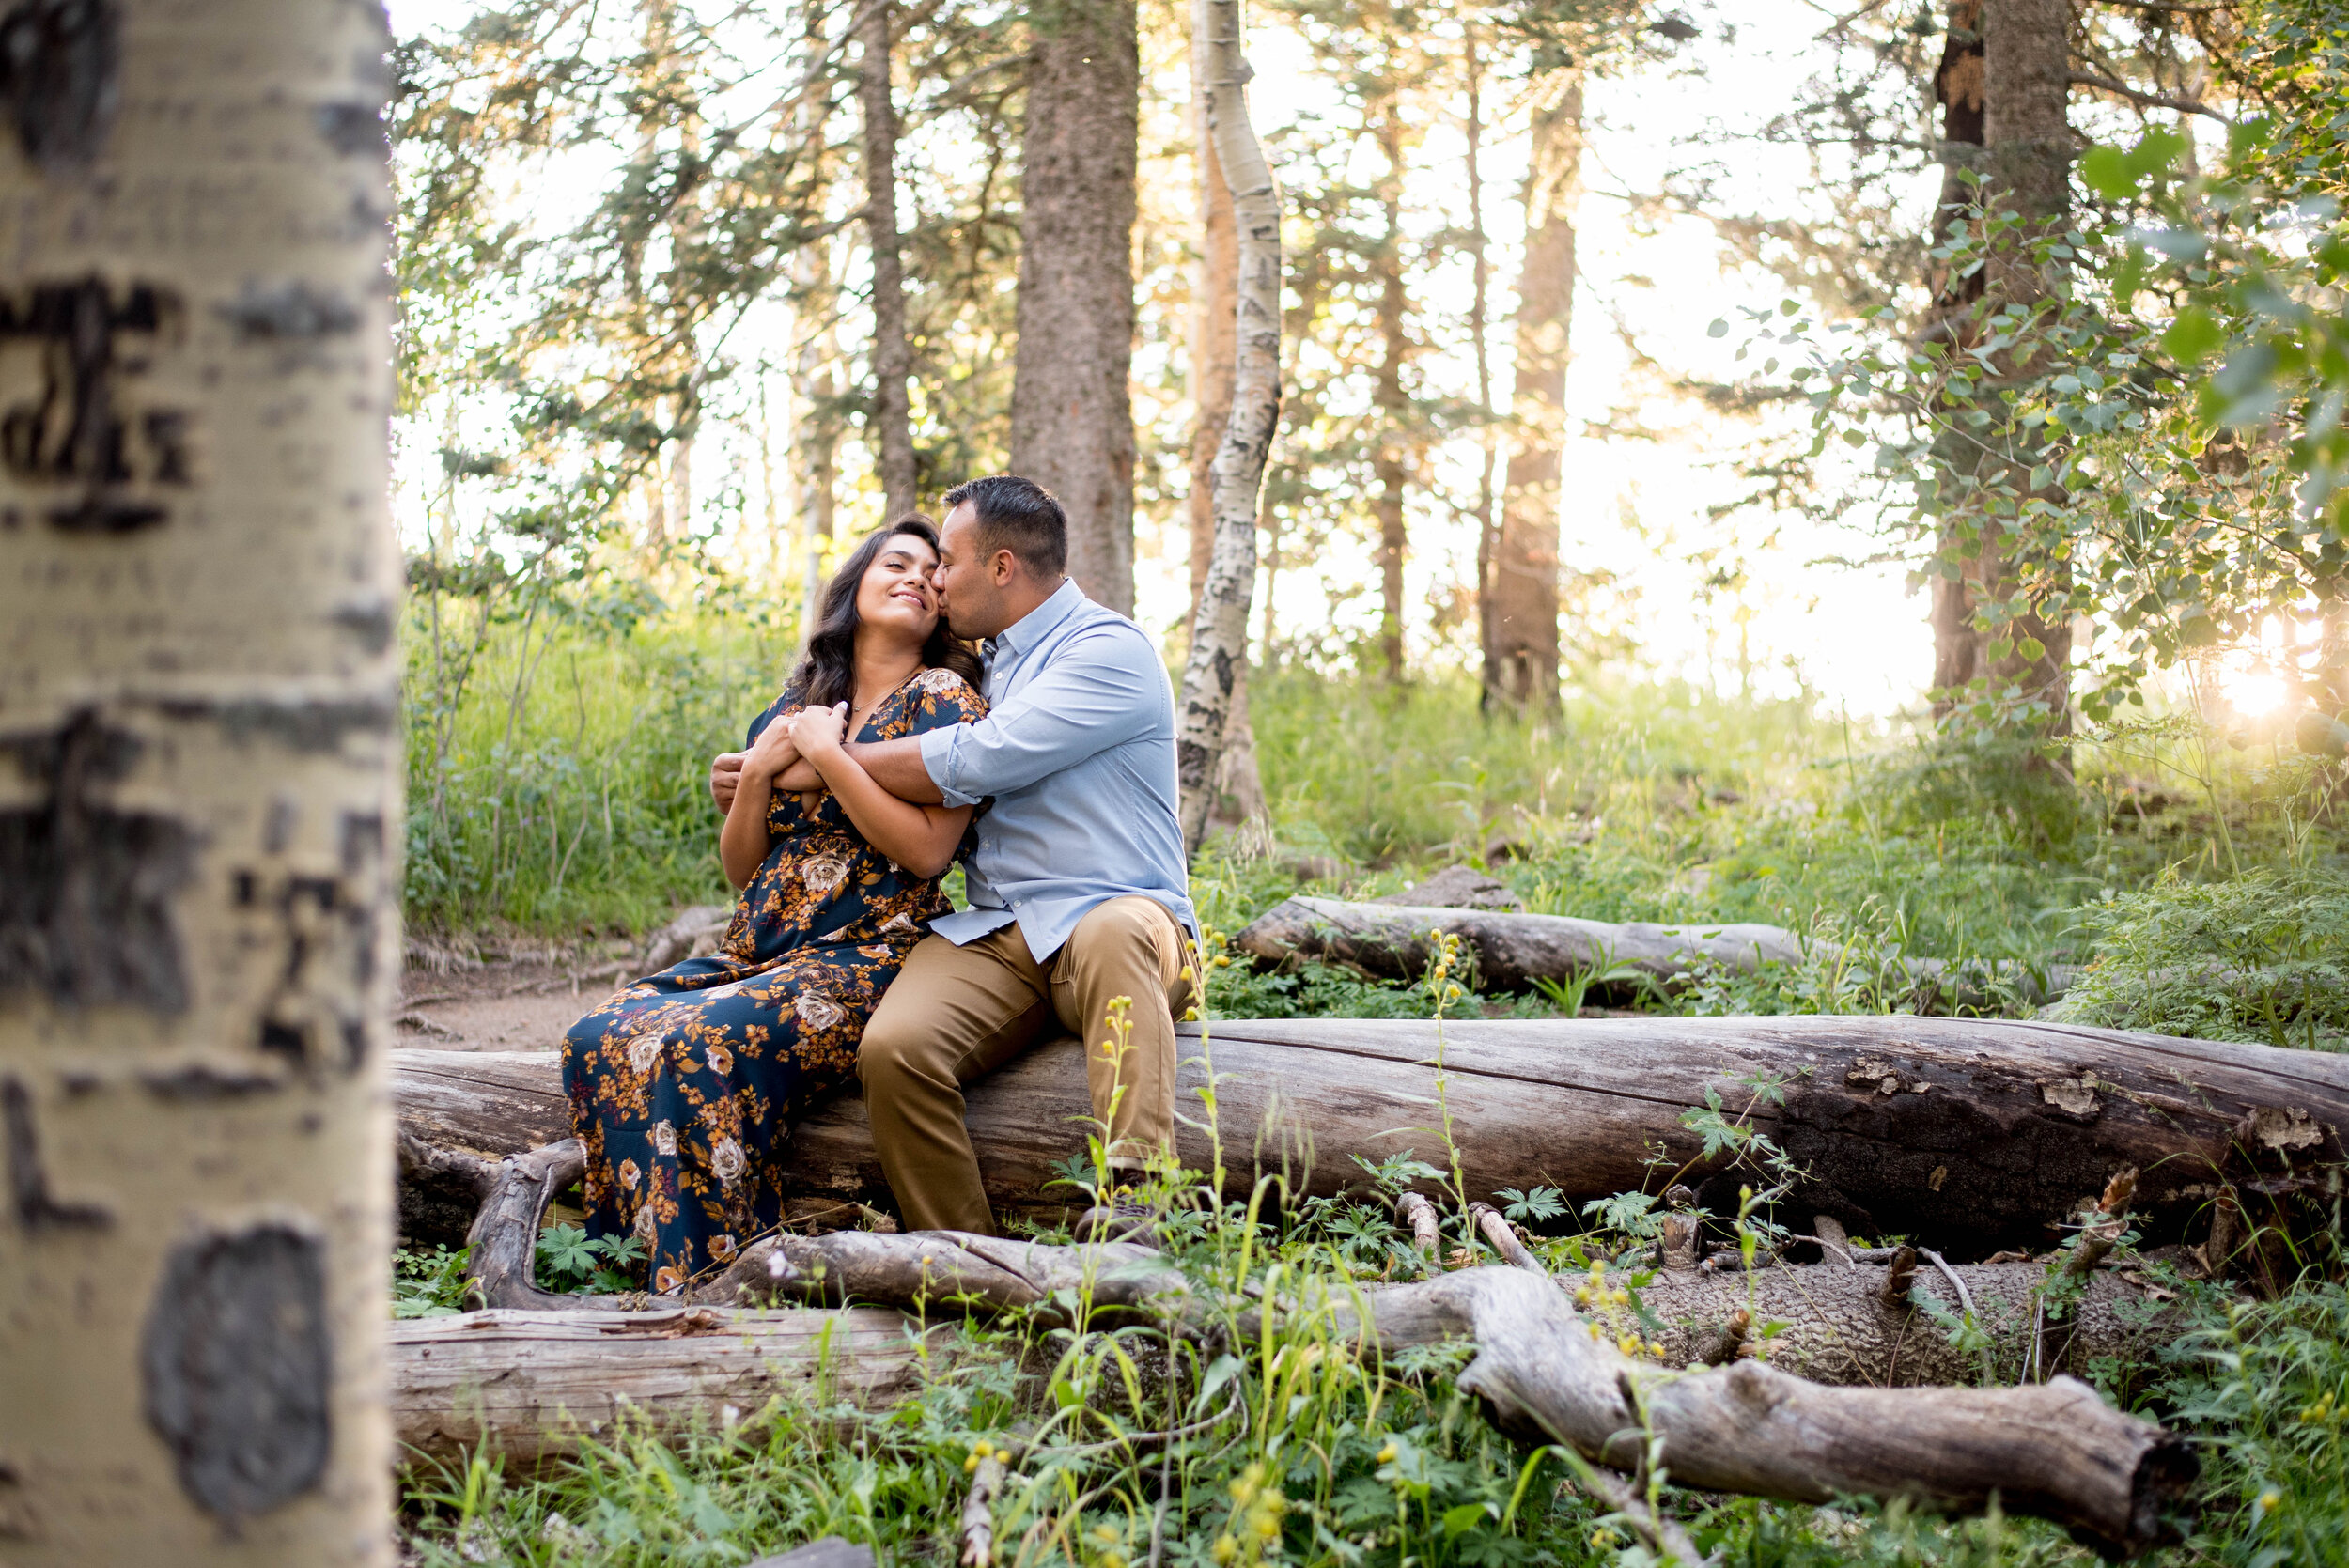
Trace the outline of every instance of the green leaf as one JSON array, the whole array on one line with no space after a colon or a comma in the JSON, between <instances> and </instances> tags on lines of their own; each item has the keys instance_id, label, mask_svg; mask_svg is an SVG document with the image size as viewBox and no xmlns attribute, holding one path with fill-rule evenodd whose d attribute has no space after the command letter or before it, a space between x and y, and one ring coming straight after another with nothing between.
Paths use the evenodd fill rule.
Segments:
<instances>
[{"instance_id":1,"label":"green leaf","mask_svg":"<svg viewBox=\"0 0 2349 1568\"><path fill-rule=\"evenodd\" d=\"M2191 365L2200 362L2218 348L2224 340L2224 334L2215 316L2201 306L2188 306L2181 312L2160 340L2165 351L2180 363Z\"/></svg>"},{"instance_id":2,"label":"green leaf","mask_svg":"<svg viewBox=\"0 0 2349 1568\"><path fill-rule=\"evenodd\" d=\"M1715 338L1724 337L1730 329L1725 318L1716 318L1707 327L1707 336Z\"/></svg>"},{"instance_id":3,"label":"green leaf","mask_svg":"<svg viewBox=\"0 0 2349 1568\"><path fill-rule=\"evenodd\" d=\"M2128 165L2128 158L2118 148L2099 146L2089 148L2081 157L2078 165L2083 181L2098 194L2114 201L2123 200L2135 191L2137 181Z\"/></svg>"},{"instance_id":4,"label":"green leaf","mask_svg":"<svg viewBox=\"0 0 2349 1568\"><path fill-rule=\"evenodd\" d=\"M2046 651L2045 644L2034 637L2026 636L2019 641L2018 649L2026 659L2036 661L2045 658Z\"/></svg>"},{"instance_id":5,"label":"green leaf","mask_svg":"<svg viewBox=\"0 0 2349 1568\"><path fill-rule=\"evenodd\" d=\"M1457 1536L1475 1527L1485 1517L1486 1508L1480 1501L1458 1505L1447 1510L1442 1516L1447 1536Z\"/></svg>"}]
</instances>

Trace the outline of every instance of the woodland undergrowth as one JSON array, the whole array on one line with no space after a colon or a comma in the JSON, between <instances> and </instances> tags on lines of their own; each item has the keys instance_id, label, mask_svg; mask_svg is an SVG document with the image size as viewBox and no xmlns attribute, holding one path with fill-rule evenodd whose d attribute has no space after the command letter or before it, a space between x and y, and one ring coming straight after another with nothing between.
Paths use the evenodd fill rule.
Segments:
<instances>
[{"instance_id":1,"label":"woodland undergrowth","mask_svg":"<svg viewBox=\"0 0 2349 1568\"><path fill-rule=\"evenodd\" d=\"M2068 1009L2086 1021L2330 1049L2344 1044L2349 892L2327 775L2256 731L2228 747L2157 725L2076 747L2068 786L2025 756L1849 723L1808 702L1746 703L1672 686L1586 691L1547 727L1483 720L1464 681L1434 675L1399 691L1297 675L1262 679L1253 704L1277 844L1243 855L1211 845L1195 876L1207 942L1209 1017L1549 1015L1595 999L1658 1012L1897 1012L1906 999L1867 978L1896 954L2088 965ZM1421 1265L1374 1189L1441 1188L1450 1164L1439 1126L1418 1149L1364 1173L1358 1198L1231 1207L1169 1176L1171 1250L1201 1292L1236 1312L1232 1352L1205 1358L1140 1328L1070 1333L1005 1321L959 1328L972 1353L941 1363L926 1397L877 1417L820 1395L679 1440L623 1431L536 1480L504 1475L492 1457L407 1477L402 1536L416 1563L733 1564L827 1533L872 1544L885 1562L953 1563L958 1514L976 1461L1016 1426L1037 1429L995 1509L1003 1566L1232 1568L1287 1562L1402 1568L1651 1562L1630 1524L1578 1487L1563 1457L1502 1440L1455 1387L1456 1356L1370 1365L1311 1327L1246 1317L1244 1286L1308 1277L1404 1278ZM772 691L785 641L774 628L710 614L625 632L558 627L534 653L505 632L485 641L469 695L411 707L410 920L427 929L504 924L559 939L641 931L680 903L719 897L701 768ZM2263 1565L2336 1560L2349 1533L2349 1297L2330 1250L2307 1256L2302 1284L2271 1303L2181 1280L2185 1325L2154 1366L2108 1369L2107 1393L2201 1438L2201 1521L2154 1562ZM1266 975L1229 961L1228 934L1293 892L1374 897L1459 862L1487 866L1536 910L1613 920L1772 921L1809 934L1816 960L1659 991L1619 986L1604 973L1542 994L1478 995L1449 973L1390 986L1326 967ZM2091 1554L2036 1520L1952 1520L1857 1502L1821 1509L1670 1493L1668 1507L1722 1563L2085 1564ZM1639 1194L1578 1214L1539 1190L1452 1194L1445 1247L1465 1262L1481 1246L1457 1218L1468 1200L1490 1200L1534 1232L1552 1267L1599 1273L1616 1328L1636 1346L1650 1204ZM455 1305L462 1255L401 1256L397 1312L433 1313ZM588 1290L628 1262L551 1231L540 1258L545 1284ZM1203 1434L1160 1454L1133 1448L1134 1432L1206 1421ZM1735 1223L1765 1238L1773 1219L1761 1202Z\"/></svg>"}]
</instances>

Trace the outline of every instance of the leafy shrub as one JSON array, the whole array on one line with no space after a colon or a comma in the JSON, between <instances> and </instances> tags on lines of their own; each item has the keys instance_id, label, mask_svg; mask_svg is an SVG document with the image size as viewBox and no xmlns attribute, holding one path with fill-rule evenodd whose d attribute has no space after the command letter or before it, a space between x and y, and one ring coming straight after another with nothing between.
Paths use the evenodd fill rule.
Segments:
<instances>
[{"instance_id":1,"label":"leafy shrub","mask_svg":"<svg viewBox=\"0 0 2349 1568\"><path fill-rule=\"evenodd\" d=\"M397 1320L451 1314L465 1310L465 1271L469 1249L451 1250L438 1245L428 1253L401 1249L394 1252L394 1291L391 1315Z\"/></svg>"},{"instance_id":2,"label":"leafy shrub","mask_svg":"<svg viewBox=\"0 0 2349 1568\"><path fill-rule=\"evenodd\" d=\"M545 1288L567 1294L616 1294L640 1289L645 1253L636 1236L590 1238L579 1225L558 1224L542 1229L537 1243L537 1269Z\"/></svg>"},{"instance_id":3,"label":"leafy shrub","mask_svg":"<svg viewBox=\"0 0 2349 1568\"><path fill-rule=\"evenodd\" d=\"M2084 911L2083 924L2094 938L2096 960L2061 1005L2062 1016L2077 1021L2174 1034L2336 1050L2349 1048L2349 878L2323 871L2285 877L2263 869L2222 882L2192 882L2170 873L2142 891L2116 891Z\"/></svg>"}]
</instances>

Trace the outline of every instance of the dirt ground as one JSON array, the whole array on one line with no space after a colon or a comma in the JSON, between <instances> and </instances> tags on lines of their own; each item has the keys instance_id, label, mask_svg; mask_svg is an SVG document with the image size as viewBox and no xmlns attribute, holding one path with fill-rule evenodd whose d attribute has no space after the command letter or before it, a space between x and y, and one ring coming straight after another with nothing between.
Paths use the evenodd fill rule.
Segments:
<instances>
[{"instance_id":1,"label":"dirt ground","mask_svg":"<svg viewBox=\"0 0 2349 1568\"><path fill-rule=\"evenodd\" d=\"M463 1050L555 1050L571 1023L604 999L618 983L637 973L632 964L624 971L610 959L597 958L573 962L526 959L488 961L475 968L439 970L412 963L403 975L400 998L395 1008L399 1047Z\"/></svg>"}]
</instances>

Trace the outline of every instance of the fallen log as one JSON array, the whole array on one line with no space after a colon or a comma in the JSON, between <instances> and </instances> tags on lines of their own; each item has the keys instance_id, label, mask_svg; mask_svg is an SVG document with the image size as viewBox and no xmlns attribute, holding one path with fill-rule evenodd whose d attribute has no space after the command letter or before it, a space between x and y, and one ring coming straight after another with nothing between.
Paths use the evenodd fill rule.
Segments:
<instances>
[{"instance_id":1,"label":"fallen log","mask_svg":"<svg viewBox=\"0 0 2349 1568\"><path fill-rule=\"evenodd\" d=\"M1442 1048L1448 1109L1470 1197L1548 1184L1573 1203L1657 1186L1677 1169L1714 1214L1731 1212L1749 1173L1703 1157L1703 1137L1683 1117L1708 1098L1773 1141L1800 1172L1780 1218L1826 1213L1859 1235L1899 1234L1963 1257L2014 1246L2044 1250L2058 1225L2125 1167L2142 1172L2133 1209L2149 1245L2181 1238L2210 1205L2222 1170L2241 1193L2289 1160L2297 1179L2344 1159L2340 1129L2349 1126L2349 1057L2017 1020L1797 1017L1434 1022L1401 1020L1216 1021L1208 1037L1188 1025L1177 1103L1191 1109L1212 1053L1223 1157L1242 1190L1257 1171L1286 1172L1296 1192L1334 1193L1361 1175L1350 1156L1377 1160L1407 1150L1444 1164L1432 1061ZM412 1189L436 1177L423 1151L496 1160L569 1135L552 1053L394 1052L404 1164L403 1225L434 1212ZM969 1089L968 1117L998 1214L1063 1218L1073 1202L1052 1167L1080 1146L1089 1108L1078 1046L1064 1039L1038 1047ZM849 1095L811 1115L786 1146L790 1189L815 1197L888 1204L861 1102ZM1184 1161L1208 1170L1214 1154L1203 1127L1179 1131Z\"/></svg>"},{"instance_id":2,"label":"fallen log","mask_svg":"<svg viewBox=\"0 0 2349 1568\"><path fill-rule=\"evenodd\" d=\"M1418 981L1434 956L1433 931L1458 937L1474 960L1479 983L1491 990L1525 990L1542 979L1563 984L1595 975L1595 992L1616 993L1634 976L1657 985L1683 982L1702 964L1751 974L1766 964L1797 965L1815 953L1796 931L1759 924L1660 924L1650 923L1612 923L1484 908L1339 901L1300 895L1284 900L1242 929L1232 941L1235 948L1268 965L1311 958L1346 966L1376 979ZM1892 987L1921 1011L1982 1008L2001 992L2033 1008L2062 996L2079 972L2073 965L2036 969L2008 960L1957 963L1935 957L1901 958Z\"/></svg>"},{"instance_id":3,"label":"fallen log","mask_svg":"<svg viewBox=\"0 0 2349 1568\"><path fill-rule=\"evenodd\" d=\"M2158 1541L2197 1469L2188 1448L2159 1427L2107 1406L2087 1385L2066 1376L2025 1389L1871 1389L1822 1387L1754 1359L1679 1374L1635 1360L1589 1329L1554 1282L1517 1267L1479 1268L1367 1296L1362 1327L1383 1352L1457 1334L1475 1340L1479 1353L1458 1380L1503 1432L1568 1444L1594 1463L1629 1470L1643 1465L1650 1435L1661 1447L1657 1465L1681 1486L1817 1503L1842 1496L1910 1497L1944 1509L1977 1513L1996 1498L2005 1512L2054 1518L2109 1550L2133 1551Z\"/></svg>"},{"instance_id":4,"label":"fallen log","mask_svg":"<svg viewBox=\"0 0 2349 1568\"><path fill-rule=\"evenodd\" d=\"M746 1418L774 1399L822 1406L845 1403L863 1410L881 1410L919 1392L929 1358L957 1332L953 1326L926 1329L895 1309L742 1313L681 1308L653 1312L486 1312L394 1322L389 1328L391 1407L396 1439L411 1461L462 1464L466 1452L491 1446L507 1461L525 1466L576 1452L586 1440L610 1436L624 1416L663 1434L724 1425L728 1408Z\"/></svg>"},{"instance_id":5,"label":"fallen log","mask_svg":"<svg viewBox=\"0 0 2349 1568\"><path fill-rule=\"evenodd\" d=\"M1837 1263L1772 1265L1752 1271L1620 1269L1601 1281L1565 1279L1579 1307L1613 1341L1628 1335L1667 1365L1716 1364L1750 1357L1822 1385L1914 1387L1967 1382L1983 1374L2009 1382L2025 1367L2083 1374L2098 1358L2134 1358L2166 1332L2157 1287L2120 1270L2097 1270L2042 1356L2038 1295L2049 1272L2036 1262L1954 1265L1919 1272L1896 1301L1883 1300L1884 1266ZM784 1236L759 1240L693 1298L711 1307L881 1302L988 1312L1030 1312L1048 1327L1067 1327L1065 1305L1081 1288L1099 1313L1119 1321L1185 1316L1188 1289L1182 1278L1148 1248L1122 1242L1084 1250L938 1232L905 1235L845 1232L816 1237ZM1959 1349L1933 1313L1936 1308L1952 1319L1969 1312L1985 1342L1983 1349ZM1485 1209L1486 1225L1506 1229L1500 1217ZM1371 1291L1400 1287L1366 1281Z\"/></svg>"},{"instance_id":6,"label":"fallen log","mask_svg":"<svg viewBox=\"0 0 2349 1568\"><path fill-rule=\"evenodd\" d=\"M1821 1503L1840 1496L1912 1497L1942 1508L1978 1512L1995 1497L2007 1511L2053 1517L2109 1548L2137 1549L2157 1539L2195 1469L2186 1446L2155 1425L2120 1413L2069 1376L2021 1389L1831 1388L1753 1358L1683 1372L1618 1350L1603 1316L1584 1317L1560 1282L1522 1267L1484 1267L1373 1290L1332 1281L1271 1304L1282 1314L1324 1318L1335 1334L1379 1357L1456 1337L1473 1339L1478 1353L1459 1380L1504 1432L1569 1445L1596 1465L1639 1469L1651 1434L1672 1482L1698 1488ZM1077 1295L1193 1337L1214 1338L1221 1321L1177 1272L1131 1244L1062 1248L942 1233L841 1234L761 1241L728 1271L725 1289L822 1301L852 1295L935 1313L962 1306L1041 1309L1053 1322L1068 1322ZM516 1314L486 1327L545 1335L557 1347L594 1343L592 1383L550 1387L541 1352L506 1358L523 1372L519 1391L471 1348L492 1335L452 1327L394 1343L402 1436L429 1452L465 1424L461 1416L432 1425L418 1414L428 1398L450 1409L474 1395L480 1432L522 1436L515 1422L553 1421L535 1451L614 1417L635 1385L639 1362L664 1370L675 1421L677 1400L763 1396L782 1378L814 1379L811 1331L801 1328L799 1364L721 1371L634 1333L610 1331L600 1314ZM763 1318L689 1308L658 1317L687 1339L751 1343L800 1319L795 1312ZM832 1358L832 1376L853 1368L859 1391L882 1390L904 1374L912 1345L874 1328L852 1363ZM411 1394L421 1365L430 1365L430 1385ZM1243 1303L1252 1333L1257 1307Z\"/></svg>"}]
</instances>

